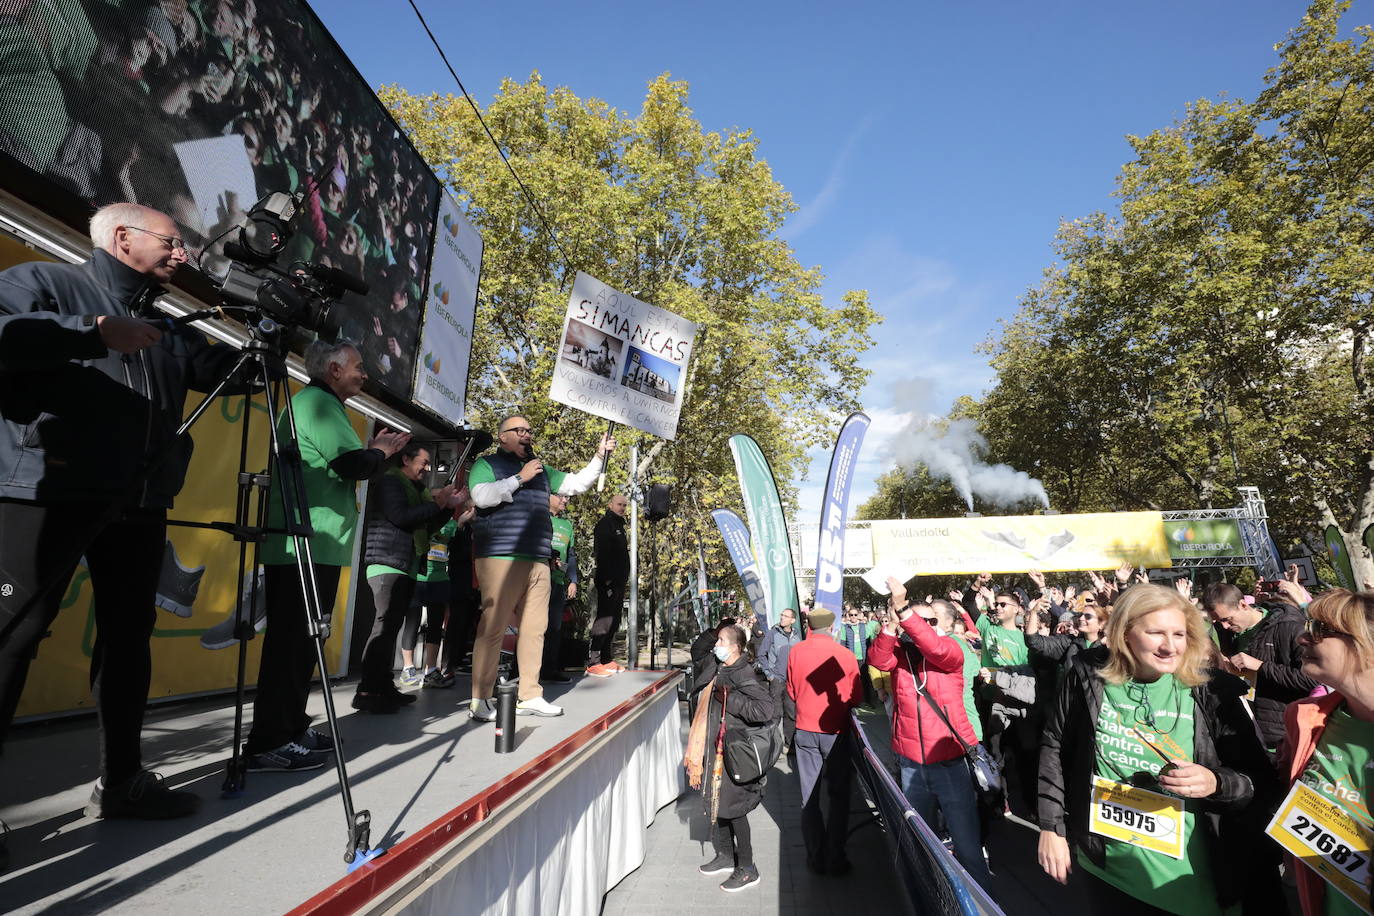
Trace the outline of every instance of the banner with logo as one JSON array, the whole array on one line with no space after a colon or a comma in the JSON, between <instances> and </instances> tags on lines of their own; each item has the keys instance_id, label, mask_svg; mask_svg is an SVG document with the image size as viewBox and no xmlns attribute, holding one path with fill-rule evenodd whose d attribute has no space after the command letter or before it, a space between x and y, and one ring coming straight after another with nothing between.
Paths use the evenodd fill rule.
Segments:
<instances>
[{"instance_id":1,"label":"banner with logo","mask_svg":"<svg viewBox=\"0 0 1374 916\"><path fill-rule=\"evenodd\" d=\"M237 593L238 545L227 533L211 529L168 526L156 599L156 620L150 644L153 662L149 699L155 700L231 689L236 682L238 645L232 633ZM263 395L255 396L246 412L243 397L219 398L191 431L196 445L184 485L168 518L202 522L234 520L242 426L248 420L250 471L261 471L268 463L268 421ZM94 708L88 675L96 633L91 580L84 563L78 567L60 604L61 609L31 668L16 715L31 716ZM352 625L347 614L353 583L350 568L343 568L333 610L334 625L325 650L331 672L338 673ZM257 680L262 639L260 625L257 638L250 640L246 680L251 687ZM368 441L369 420L350 409L348 417L363 443ZM187 410L199 403L201 395L193 393L187 398Z\"/></svg>"},{"instance_id":2,"label":"banner with logo","mask_svg":"<svg viewBox=\"0 0 1374 916\"><path fill-rule=\"evenodd\" d=\"M449 194L443 193L440 205L439 222L434 238L429 287L420 344L420 358L416 361L415 402L432 410L456 426L465 418L465 398L484 241Z\"/></svg>"},{"instance_id":3,"label":"banner with logo","mask_svg":"<svg viewBox=\"0 0 1374 916\"><path fill-rule=\"evenodd\" d=\"M1211 558L1242 558L1248 555L1242 536L1240 521L1233 519L1215 519L1209 520L1164 521L1164 529L1171 557L1178 559Z\"/></svg>"},{"instance_id":4,"label":"banner with logo","mask_svg":"<svg viewBox=\"0 0 1374 916\"><path fill-rule=\"evenodd\" d=\"M1346 544L1339 528L1334 525L1328 525L1324 530L1324 538L1328 551L1329 556L1340 586L1353 591L1357 590L1354 573Z\"/></svg>"},{"instance_id":5,"label":"banner with logo","mask_svg":"<svg viewBox=\"0 0 1374 916\"><path fill-rule=\"evenodd\" d=\"M697 324L623 293L580 271L573 287L552 380L550 399L669 440L675 439Z\"/></svg>"},{"instance_id":6,"label":"banner with logo","mask_svg":"<svg viewBox=\"0 0 1374 916\"><path fill-rule=\"evenodd\" d=\"M1032 568L1044 571L1070 571L1114 569L1124 561L1148 568L1167 568L1172 565L1161 512L1130 512L1065 515L875 521L871 525L875 571L884 575L894 575L904 580L916 575L1022 572Z\"/></svg>"},{"instance_id":7,"label":"banner with logo","mask_svg":"<svg viewBox=\"0 0 1374 916\"><path fill-rule=\"evenodd\" d=\"M815 606L840 614L843 604L846 520L854 470L865 435L871 423L870 418L861 411L848 416L837 437L824 490L816 566Z\"/></svg>"},{"instance_id":8,"label":"banner with logo","mask_svg":"<svg viewBox=\"0 0 1374 916\"><path fill-rule=\"evenodd\" d=\"M777 487L771 468L756 442L745 434L736 434L728 439L735 463L748 519L752 546L762 568L760 574L766 601L769 626L778 623L781 611L785 608L800 609L789 536Z\"/></svg>"},{"instance_id":9,"label":"banner with logo","mask_svg":"<svg viewBox=\"0 0 1374 916\"><path fill-rule=\"evenodd\" d=\"M763 622L767 620L767 604L748 530L742 520L732 511L725 509L715 509L712 514L744 588L749 602L756 617ZM702 556L701 576L703 590L705 586L704 560Z\"/></svg>"}]
</instances>

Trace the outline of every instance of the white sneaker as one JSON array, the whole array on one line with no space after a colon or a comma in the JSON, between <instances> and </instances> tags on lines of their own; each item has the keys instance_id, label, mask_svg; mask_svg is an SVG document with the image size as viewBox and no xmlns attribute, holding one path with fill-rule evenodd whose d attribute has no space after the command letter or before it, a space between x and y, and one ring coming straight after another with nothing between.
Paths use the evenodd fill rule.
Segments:
<instances>
[{"instance_id":1,"label":"white sneaker","mask_svg":"<svg viewBox=\"0 0 1374 916\"><path fill-rule=\"evenodd\" d=\"M474 699L470 700L469 709L470 717L474 720L482 722L491 722L495 720L496 716L496 711L494 702L489 699Z\"/></svg>"},{"instance_id":2,"label":"white sneaker","mask_svg":"<svg viewBox=\"0 0 1374 916\"><path fill-rule=\"evenodd\" d=\"M516 715L534 715L544 717L554 717L563 715L563 708L546 702L541 696L531 700L518 702L516 708Z\"/></svg>"}]
</instances>

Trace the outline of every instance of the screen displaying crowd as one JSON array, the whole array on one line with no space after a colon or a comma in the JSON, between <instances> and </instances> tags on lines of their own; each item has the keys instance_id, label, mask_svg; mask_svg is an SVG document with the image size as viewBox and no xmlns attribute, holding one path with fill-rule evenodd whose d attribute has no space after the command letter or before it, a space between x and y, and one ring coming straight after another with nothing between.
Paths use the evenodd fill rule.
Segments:
<instances>
[{"instance_id":1,"label":"screen displaying crowd","mask_svg":"<svg viewBox=\"0 0 1374 916\"><path fill-rule=\"evenodd\" d=\"M273 190L305 194L283 262L306 260L346 270L370 284L368 297L346 296L339 306L345 335L360 342L369 375L398 397L409 398L439 184L305 3L294 0L148 0L16 1L0 5L0 150L96 205L124 199L171 213L184 235L192 261L260 198ZM217 260L210 252L201 264L213 276Z\"/></svg>"}]
</instances>

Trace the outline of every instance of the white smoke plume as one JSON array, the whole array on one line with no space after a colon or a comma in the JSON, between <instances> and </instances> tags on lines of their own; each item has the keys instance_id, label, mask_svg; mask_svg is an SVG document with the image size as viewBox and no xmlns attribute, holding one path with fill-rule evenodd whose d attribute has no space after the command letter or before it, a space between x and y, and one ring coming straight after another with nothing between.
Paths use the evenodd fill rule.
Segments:
<instances>
[{"instance_id":1,"label":"white smoke plume","mask_svg":"<svg viewBox=\"0 0 1374 916\"><path fill-rule=\"evenodd\" d=\"M889 448L898 466L906 469L924 465L933 476L950 482L972 511L974 495L994 505L1012 506L1027 500L1035 500L1048 509L1050 505L1046 490L1041 482L1006 464L989 464L983 459L988 444L972 419L956 419L941 426L923 407L930 384L927 380L917 379L898 384L896 390L904 393L905 407L910 419L905 428L893 439Z\"/></svg>"}]
</instances>

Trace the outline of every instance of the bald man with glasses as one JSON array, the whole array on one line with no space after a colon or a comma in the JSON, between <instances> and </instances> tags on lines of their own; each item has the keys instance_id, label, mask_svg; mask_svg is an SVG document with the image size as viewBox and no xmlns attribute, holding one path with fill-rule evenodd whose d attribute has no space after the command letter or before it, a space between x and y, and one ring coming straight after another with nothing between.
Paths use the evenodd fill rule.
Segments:
<instances>
[{"instance_id":1,"label":"bald man with glasses","mask_svg":"<svg viewBox=\"0 0 1374 916\"><path fill-rule=\"evenodd\" d=\"M473 652L471 718L482 722L495 720L493 696L502 638L509 624L518 625L517 658L520 672L517 715L561 716L563 709L543 699L540 675L551 588L550 559L554 556L552 519L549 503L550 495L571 496L587 491L596 480L605 455L614 449L615 440L607 434L603 436L593 459L576 475L548 468L533 454L533 429L523 416L507 416L499 426L496 452L475 461L468 480L477 515L473 523L473 554L475 571L482 597L481 617Z\"/></svg>"}]
</instances>

